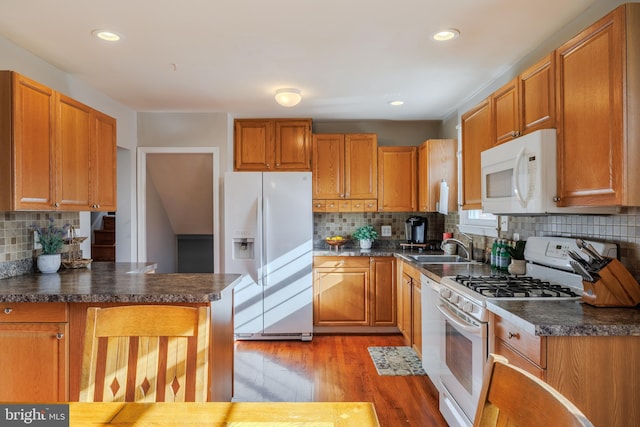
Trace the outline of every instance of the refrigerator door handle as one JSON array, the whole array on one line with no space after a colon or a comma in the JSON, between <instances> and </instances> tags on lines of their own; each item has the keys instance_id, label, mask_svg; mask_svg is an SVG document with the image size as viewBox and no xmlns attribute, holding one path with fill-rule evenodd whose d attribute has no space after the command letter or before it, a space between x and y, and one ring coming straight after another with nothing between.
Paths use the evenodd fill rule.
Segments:
<instances>
[{"instance_id":1,"label":"refrigerator door handle","mask_svg":"<svg viewBox=\"0 0 640 427\"><path fill-rule=\"evenodd\" d=\"M258 286L264 286L264 274L263 269L264 265L263 244L264 246L263 223L263 200L262 196L258 196L256 212L256 229L257 231L256 235L259 236L259 242L256 242L257 253L255 259L257 278L256 283L257 281Z\"/></svg>"},{"instance_id":2,"label":"refrigerator door handle","mask_svg":"<svg viewBox=\"0 0 640 427\"><path fill-rule=\"evenodd\" d=\"M262 225L261 236L262 240L261 249L261 259L263 286L269 286L268 280L269 282L268 266L267 262L268 258L267 241L269 230L267 226L269 223L268 219L269 209L268 198L264 197L260 199L262 199Z\"/></svg>"}]
</instances>

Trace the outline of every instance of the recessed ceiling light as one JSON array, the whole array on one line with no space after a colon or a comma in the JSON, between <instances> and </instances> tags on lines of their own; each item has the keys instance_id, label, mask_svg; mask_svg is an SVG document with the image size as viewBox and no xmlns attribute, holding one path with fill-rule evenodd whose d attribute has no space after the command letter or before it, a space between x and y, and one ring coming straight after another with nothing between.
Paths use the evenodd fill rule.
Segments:
<instances>
[{"instance_id":1,"label":"recessed ceiling light","mask_svg":"<svg viewBox=\"0 0 640 427\"><path fill-rule=\"evenodd\" d=\"M437 41L446 41L451 40L457 38L460 34L459 30L455 29L448 29L437 32L433 35L433 39Z\"/></svg>"},{"instance_id":2,"label":"recessed ceiling light","mask_svg":"<svg viewBox=\"0 0 640 427\"><path fill-rule=\"evenodd\" d=\"M388 102L388 104L392 106L400 106L404 104L404 101L398 100L393 100Z\"/></svg>"},{"instance_id":3,"label":"recessed ceiling light","mask_svg":"<svg viewBox=\"0 0 640 427\"><path fill-rule=\"evenodd\" d=\"M93 30L91 34L96 37L102 40L111 42L115 42L121 40L121 35L118 34L112 31L96 29L97 30Z\"/></svg>"}]
</instances>

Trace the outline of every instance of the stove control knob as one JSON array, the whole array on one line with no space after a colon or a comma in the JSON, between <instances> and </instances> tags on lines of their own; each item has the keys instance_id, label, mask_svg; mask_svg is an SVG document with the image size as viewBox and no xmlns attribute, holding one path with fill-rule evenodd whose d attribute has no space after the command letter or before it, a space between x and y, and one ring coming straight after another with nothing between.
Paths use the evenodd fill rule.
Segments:
<instances>
[{"instance_id":1,"label":"stove control knob","mask_svg":"<svg viewBox=\"0 0 640 427\"><path fill-rule=\"evenodd\" d=\"M452 295L452 291L448 289L442 289L441 292L441 296L446 299L449 299L451 296Z\"/></svg>"},{"instance_id":2,"label":"stove control knob","mask_svg":"<svg viewBox=\"0 0 640 427\"><path fill-rule=\"evenodd\" d=\"M452 295L449 299L450 302L454 304L457 304L460 300L460 296L458 295Z\"/></svg>"},{"instance_id":3,"label":"stove control knob","mask_svg":"<svg viewBox=\"0 0 640 427\"><path fill-rule=\"evenodd\" d=\"M462 311L469 313L472 313L474 307L472 303L467 301L467 302L464 303L462 307Z\"/></svg>"}]
</instances>

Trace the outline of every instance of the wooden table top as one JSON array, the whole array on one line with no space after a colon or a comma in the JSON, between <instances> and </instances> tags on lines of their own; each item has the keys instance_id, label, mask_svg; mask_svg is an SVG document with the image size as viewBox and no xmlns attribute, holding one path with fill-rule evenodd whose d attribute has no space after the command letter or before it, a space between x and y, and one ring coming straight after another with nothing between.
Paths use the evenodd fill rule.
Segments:
<instances>
[{"instance_id":1,"label":"wooden table top","mask_svg":"<svg viewBox=\"0 0 640 427\"><path fill-rule=\"evenodd\" d=\"M349 426L368 427L380 427L373 404L368 402L315 402L311 403L263 402L238 402L176 403L85 403L73 402L69 404L69 426L103 426L107 425L130 426L173 426L177 425L223 427L291 427L295 426L316 427L345 427Z\"/></svg>"}]
</instances>

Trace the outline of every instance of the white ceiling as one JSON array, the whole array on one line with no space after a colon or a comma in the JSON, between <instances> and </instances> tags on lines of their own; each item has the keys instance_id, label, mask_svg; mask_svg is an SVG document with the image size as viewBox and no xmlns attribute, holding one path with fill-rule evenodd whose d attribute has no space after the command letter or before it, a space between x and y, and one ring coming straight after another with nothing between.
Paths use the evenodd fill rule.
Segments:
<instances>
[{"instance_id":1,"label":"white ceiling","mask_svg":"<svg viewBox=\"0 0 640 427\"><path fill-rule=\"evenodd\" d=\"M99 1L75 0L0 0L0 34L60 69L80 79L118 101L138 111L228 112L236 117L309 117L320 119L438 120L453 112L457 105L498 77L597 0L214 0L121 0ZM297 87L305 97L299 106L287 109L274 103L273 93L280 87ZM98 28L122 32L124 40L111 46L92 37L91 31ZM457 28L462 32L458 39L441 45L431 40L432 33L444 28ZM402 107L391 107L386 102L396 99L406 101Z\"/></svg>"}]
</instances>

